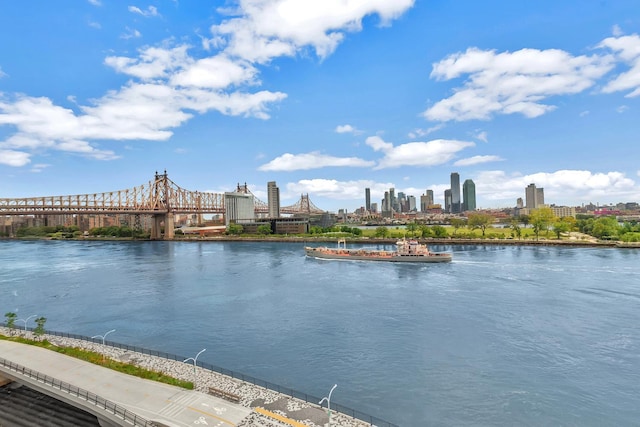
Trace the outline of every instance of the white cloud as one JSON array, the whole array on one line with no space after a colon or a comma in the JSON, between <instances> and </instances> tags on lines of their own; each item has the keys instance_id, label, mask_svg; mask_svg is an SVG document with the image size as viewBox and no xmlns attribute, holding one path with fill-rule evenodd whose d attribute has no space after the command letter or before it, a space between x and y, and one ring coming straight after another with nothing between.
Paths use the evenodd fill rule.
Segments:
<instances>
[{"instance_id":1,"label":"white cloud","mask_svg":"<svg viewBox=\"0 0 640 427\"><path fill-rule=\"evenodd\" d=\"M129 12L135 13L141 15L145 17L150 17L159 16L158 9L154 6L148 6L147 9L143 10L135 6L129 6L128 8Z\"/></svg>"},{"instance_id":2,"label":"white cloud","mask_svg":"<svg viewBox=\"0 0 640 427\"><path fill-rule=\"evenodd\" d=\"M486 143L487 141L488 143L488 135L486 131L482 131L476 130L474 137L479 140Z\"/></svg>"},{"instance_id":3,"label":"white cloud","mask_svg":"<svg viewBox=\"0 0 640 427\"><path fill-rule=\"evenodd\" d=\"M441 81L469 75L462 88L456 88L453 95L438 102L428 109L423 114L428 120L439 121L460 121L476 119L486 120L497 114L511 114L518 113L530 118L539 116L554 109L553 105L543 104L541 101L553 96L579 93L594 85L595 81L613 68L613 60L609 55L573 56L564 51L555 49L542 50L532 49L523 49L513 52L496 53L492 50L482 50L470 47L467 51L450 55L433 66L431 77Z\"/></svg>"},{"instance_id":4,"label":"white cloud","mask_svg":"<svg viewBox=\"0 0 640 427\"><path fill-rule=\"evenodd\" d=\"M507 174L503 171L484 171L474 178L477 193L487 200L498 201L506 201L508 206L514 205L518 197L524 198L525 187L531 183L535 183L538 188L544 188L545 203L569 204L597 200L607 200L613 202L621 200L638 200L640 196L640 188L632 179L626 178L623 173L617 172L596 173L583 170L560 170L552 173L543 172L526 175Z\"/></svg>"},{"instance_id":5,"label":"white cloud","mask_svg":"<svg viewBox=\"0 0 640 427\"><path fill-rule=\"evenodd\" d=\"M629 107L625 105L622 105L616 108L616 112L621 113L623 113L628 110Z\"/></svg>"},{"instance_id":6,"label":"white cloud","mask_svg":"<svg viewBox=\"0 0 640 427\"><path fill-rule=\"evenodd\" d=\"M102 4L100 0L88 0L88 2L92 5L97 6L101 6Z\"/></svg>"},{"instance_id":7,"label":"white cloud","mask_svg":"<svg viewBox=\"0 0 640 427\"><path fill-rule=\"evenodd\" d=\"M31 170L31 172L36 173L38 173L51 166L52 165L48 164L38 163L40 164L36 164L32 165Z\"/></svg>"},{"instance_id":8,"label":"white cloud","mask_svg":"<svg viewBox=\"0 0 640 427\"><path fill-rule=\"evenodd\" d=\"M319 0L307 1L303 6L296 0L241 0L230 18L212 28L213 38L202 44L224 50L209 57L197 58L190 56L186 45L172 46L166 41L157 46L142 48L135 57L109 56L103 62L116 71L133 77L125 85L89 102L75 104L73 110L54 104L49 98L14 95L12 99L0 98L0 125L15 126L16 133L0 144L0 149L9 150L11 145L19 145L24 152L36 150L63 149L98 158L108 159L117 157L112 151L97 149L95 140L165 140L171 137L173 128L180 126L192 117L194 112L202 114L212 110L229 115L269 119L268 107L287 98L285 93L267 91L247 92L248 88L261 85L255 64L266 62L277 56L290 56L309 47L313 48L322 59L333 51L346 32L359 30L364 16L378 15L382 24L387 24L412 6L415 0L400 0L393 2L382 0ZM129 12L145 16L159 16L158 10L152 5L144 9L130 5ZM122 39L142 37L138 30L127 27ZM328 164L339 163L344 160L328 157ZM351 164L358 164L359 159L346 159ZM98 0L89 0L92 5L102 5Z\"/></svg>"},{"instance_id":9,"label":"white cloud","mask_svg":"<svg viewBox=\"0 0 640 427\"><path fill-rule=\"evenodd\" d=\"M629 36L613 37L603 40L598 47L607 48L614 51L618 60L629 65L630 69L618 75L603 88L603 93L608 93L631 90L625 97L633 97L640 96L640 36L634 34Z\"/></svg>"},{"instance_id":10,"label":"white cloud","mask_svg":"<svg viewBox=\"0 0 640 427\"><path fill-rule=\"evenodd\" d=\"M128 27L126 27L126 32L122 34L121 34L120 38L127 40L128 39L141 37L142 35L137 29L133 29Z\"/></svg>"},{"instance_id":11,"label":"white cloud","mask_svg":"<svg viewBox=\"0 0 640 427\"><path fill-rule=\"evenodd\" d=\"M578 115L581 117L582 117L586 116L590 114L590 111L586 110L584 111L583 111Z\"/></svg>"},{"instance_id":12,"label":"white cloud","mask_svg":"<svg viewBox=\"0 0 640 427\"><path fill-rule=\"evenodd\" d=\"M102 28L100 23L93 21L89 21L87 25L95 29L100 29Z\"/></svg>"},{"instance_id":13,"label":"white cloud","mask_svg":"<svg viewBox=\"0 0 640 427\"><path fill-rule=\"evenodd\" d=\"M264 63L275 57L282 56L292 56L299 50L307 46L311 46L319 57L324 58L331 54L343 39L346 32L360 31L363 17L370 15L378 15L382 24L386 25L413 6L414 0L396 0L392 2L385 0L308 0L304 2L297 0L241 0L237 10L233 11L235 16L211 28L214 38L226 40L226 48L229 54L255 62Z\"/></svg>"},{"instance_id":14,"label":"white cloud","mask_svg":"<svg viewBox=\"0 0 640 427\"><path fill-rule=\"evenodd\" d=\"M8 150L0 149L0 164L17 167L24 166L30 163L30 154L25 152L18 151L12 150Z\"/></svg>"},{"instance_id":15,"label":"white cloud","mask_svg":"<svg viewBox=\"0 0 640 427\"><path fill-rule=\"evenodd\" d=\"M344 124L346 125L339 125L335 128L335 132L338 133L348 133L357 134L361 133L358 129L348 124Z\"/></svg>"},{"instance_id":16,"label":"white cloud","mask_svg":"<svg viewBox=\"0 0 640 427\"><path fill-rule=\"evenodd\" d=\"M83 155L83 156L99 160L113 160L119 158L112 150L100 150L92 146L85 141L75 140L66 140L56 144L55 149L62 151Z\"/></svg>"},{"instance_id":17,"label":"white cloud","mask_svg":"<svg viewBox=\"0 0 640 427\"><path fill-rule=\"evenodd\" d=\"M7 75L4 71L3 73L2 67L0 67L0 78L6 77Z\"/></svg>"},{"instance_id":18,"label":"white cloud","mask_svg":"<svg viewBox=\"0 0 640 427\"><path fill-rule=\"evenodd\" d=\"M461 159L453 163L454 166L468 166L497 161L503 161L504 159L498 156L494 155L480 155L474 156L469 158Z\"/></svg>"},{"instance_id":19,"label":"white cloud","mask_svg":"<svg viewBox=\"0 0 640 427\"><path fill-rule=\"evenodd\" d=\"M0 100L0 125L14 125L18 132L1 143L0 147L33 150L37 148L56 148L69 141L80 140L166 140L172 136L171 129L179 126L193 116L185 110L191 110L203 113L212 109L228 115L243 115L264 119L268 118L267 105L285 98L286 94L263 91L251 94L239 92L228 93L195 87L183 88L174 88L162 82L154 83L129 83L118 91L111 91L101 98L93 101L93 105L79 106L79 112L53 104L50 99L19 96L11 101ZM117 157L113 153L95 149L90 152L84 147L85 153L95 158L112 159ZM163 75L165 69L159 66L155 75ZM150 70L146 75L154 75Z\"/></svg>"},{"instance_id":20,"label":"white cloud","mask_svg":"<svg viewBox=\"0 0 640 427\"><path fill-rule=\"evenodd\" d=\"M104 63L114 69L118 72L130 75L144 80L164 78L177 71L182 70L194 62L187 53L189 46L185 45L181 45L174 47L147 47L139 50L139 56L135 58L116 56L110 56L105 58Z\"/></svg>"},{"instance_id":21,"label":"white cloud","mask_svg":"<svg viewBox=\"0 0 640 427\"><path fill-rule=\"evenodd\" d=\"M256 68L243 61L233 61L224 55L218 55L214 57L201 59L195 62L185 70L179 72L174 75L171 80L172 84L178 86L192 86L205 88L222 89L232 85L241 84L256 84L255 79L258 72Z\"/></svg>"},{"instance_id":22,"label":"white cloud","mask_svg":"<svg viewBox=\"0 0 640 427\"><path fill-rule=\"evenodd\" d=\"M624 34L620 26L616 24L617 25L613 25L612 30L612 34L616 37L622 36Z\"/></svg>"},{"instance_id":23,"label":"white cloud","mask_svg":"<svg viewBox=\"0 0 640 427\"><path fill-rule=\"evenodd\" d=\"M393 168L403 166L430 166L442 164L447 162L454 158L457 153L465 148L476 146L473 142L439 139L426 142L411 142L395 146L391 143L385 142L378 136L367 137L366 144L376 151L380 151L384 153L384 157L379 161L375 169Z\"/></svg>"},{"instance_id":24,"label":"white cloud","mask_svg":"<svg viewBox=\"0 0 640 427\"><path fill-rule=\"evenodd\" d=\"M443 122L433 126L426 129L415 129L411 132L409 132L408 137L412 139L415 139L419 137L424 137L445 127L446 126Z\"/></svg>"},{"instance_id":25,"label":"white cloud","mask_svg":"<svg viewBox=\"0 0 640 427\"><path fill-rule=\"evenodd\" d=\"M327 167L370 167L375 165L375 162L369 161L354 157L337 157L325 155L318 152L312 152L297 155L286 153L259 167L258 170L263 171L287 171L315 169Z\"/></svg>"}]
</instances>

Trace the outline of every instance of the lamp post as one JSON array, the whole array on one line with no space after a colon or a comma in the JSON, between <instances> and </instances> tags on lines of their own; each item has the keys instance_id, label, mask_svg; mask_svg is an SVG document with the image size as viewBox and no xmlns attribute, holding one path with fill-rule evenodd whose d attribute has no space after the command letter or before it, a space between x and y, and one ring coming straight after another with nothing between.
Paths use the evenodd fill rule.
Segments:
<instances>
[{"instance_id":1,"label":"lamp post","mask_svg":"<svg viewBox=\"0 0 640 427\"><path fill-rule=\"evenodd\" d=\"M109 334L116 331L116 329L113 329L108 331L103 335L97 335L90 337L93 339L97 338L101 338L102 339L102 343L103 347L105 344L105 340L108 334ZM104 349L102 352L101 350L102 356L102 360L104 363L105 358Z\"/></svg>"},{"instance_id":2,"label":"lamp post","mask_svg":"<svg viewBox=\"0 0 640 427\"><path fill-rule=\"evenodd\" d=\"M328 415L328 426L331 427L331 416L330 401L332 393L337 386L337 384L334 384L334 385L331 389L329 394L328 397L323 397L319 403L321 406L324 401L328 402L327 403Z\"/></svg>"},{"instance_id":3,"label":"lamp post","mask_svg":"<svg viewBox=\"0 0 640 427\"><path fill-rule=\"evenodd\" d=\"M196 365L198 356L205 351L206 351L206 348L198 352L195 357L191 358L188 358L182 361L185 363L190 360L194 361L193 362L194 368L194 391L196 388L196 379L197 381Z\"/></svg>"},{"instance_id":4,"label":"lamp post","mask_svg":"<svg viewBox=\"0 0 640 427\"><path fill-rule=\"evenodd\" d=\"M23 321L24 323L24 329L26 333L27 328L27 324L28 320L34 317L38 317L35 314L30 316L25 319L16 319L16 321Z\"/></svg>"},{"instance_id":5,"label":"lamp post","mask_svg":"<svg viewBox=\"0 0 640 427\"><path fill-rule=\"evenodd\" d=\"M93 339L97 338L101 338L102 340L102 345L105 345L105 340L108 334L109 334L116 331L116 329L111 329L113 330L110 330L103 335L97 335L90 337Z\"/></svg>"}]
</instances>

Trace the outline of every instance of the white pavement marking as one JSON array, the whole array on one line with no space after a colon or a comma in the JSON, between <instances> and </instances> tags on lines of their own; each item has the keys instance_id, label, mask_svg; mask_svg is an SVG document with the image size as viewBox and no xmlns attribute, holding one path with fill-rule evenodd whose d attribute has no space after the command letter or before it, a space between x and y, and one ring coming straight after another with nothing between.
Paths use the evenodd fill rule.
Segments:
<instances>
[{"instance_id":1,"label":"white pavement marking","mask_svg":"<svg viewBox=\"0 0 640 427\"><path fill-rule=\"evenodd\" d=\"M180 392L175 395L179 395L178 397L172 396L170 399L170 403L160 410L160 414L168 417L172 417L177 415L186 409L190 405L200 398L196 393Z\"/></svg>"}]
</instances>

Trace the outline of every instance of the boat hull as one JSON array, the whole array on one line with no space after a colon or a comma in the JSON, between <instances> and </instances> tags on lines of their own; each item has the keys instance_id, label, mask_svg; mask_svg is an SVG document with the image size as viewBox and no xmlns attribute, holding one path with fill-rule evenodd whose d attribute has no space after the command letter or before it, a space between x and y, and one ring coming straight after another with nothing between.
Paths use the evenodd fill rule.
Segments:
<instances>
[{"instance_id":1,"label":"boat hull","mask_svg":"<svg viewBox=\"0 0 640 427\"><path fill-rule=\"evenodd\" d=\"M307 256L320 259L335 260L373 261L380 262L424 263L440 263L451 262L452 258L451 254L445 253L436 253L409 255L400 254L388 252L387 254L382 254L370 253L367 255L363 255L354 250L344 250L337 252L328 251L326 248L317 248L305 247L305 252Z\"/></svg>"}]
</instances>

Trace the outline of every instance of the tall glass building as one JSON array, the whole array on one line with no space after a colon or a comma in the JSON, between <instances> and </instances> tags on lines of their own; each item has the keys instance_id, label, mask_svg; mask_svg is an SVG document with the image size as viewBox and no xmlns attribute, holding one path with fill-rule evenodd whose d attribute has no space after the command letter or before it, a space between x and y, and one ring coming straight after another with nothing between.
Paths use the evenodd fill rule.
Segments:
<instances>
[{"instance_id":1,"label":"tall glass building","mask_svg":"<svg viewBox=\"0 0 640 427\"><path fill-rule=\"evenodd\" d=\"M470 178L464 181L462 188L463 198L462 211L472 211L476 210L476 197L475 184Z\"/></svg>"},{"instance_id":2,"label":"tall glass building","mask_svg":"<svg viewBox=\"0 0 640 427\"><path fill-rule=\"evenodd\" d=\"M450 177L451 183L451 208L450 213L461 213L461 203L460 182L460 178L458 173L454 172L455 173L451 173L451 179Z\"/></svg>"}]
</instances>

